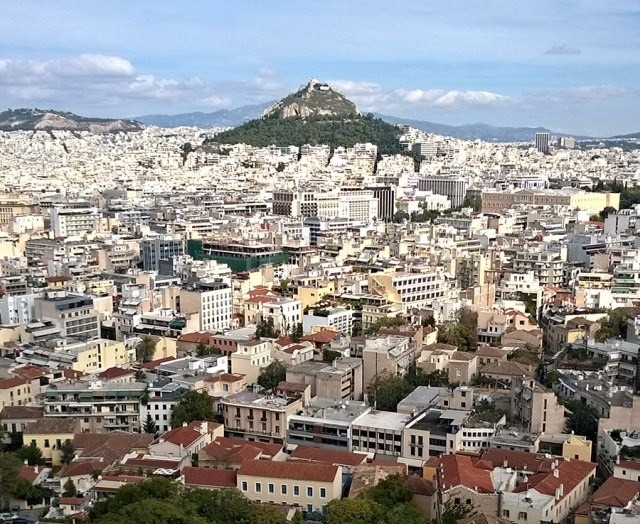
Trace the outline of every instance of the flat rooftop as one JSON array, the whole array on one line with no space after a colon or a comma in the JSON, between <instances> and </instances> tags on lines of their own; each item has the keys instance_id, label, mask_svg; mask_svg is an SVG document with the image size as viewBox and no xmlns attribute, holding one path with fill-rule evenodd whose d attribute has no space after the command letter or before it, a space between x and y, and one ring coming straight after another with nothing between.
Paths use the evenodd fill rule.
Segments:
<instances>
[{"instance_id":1,"label":"flat rooftop","mask_svg":"<svg viewBox=\"0 0 640 524\"><path fill-rule=\"evenodd\" d=\"M411 415L407 414L383 411L370 411L357 420L357 425L363 427L371 427L393 431L402 431L407 423L411 418Z\"/></svg>"}]
</instances>

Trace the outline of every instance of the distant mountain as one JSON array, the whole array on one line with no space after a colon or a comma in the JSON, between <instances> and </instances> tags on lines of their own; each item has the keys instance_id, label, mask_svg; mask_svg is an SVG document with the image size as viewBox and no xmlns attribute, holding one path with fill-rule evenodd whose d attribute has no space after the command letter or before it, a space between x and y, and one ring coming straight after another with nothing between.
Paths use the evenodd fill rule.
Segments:
<instances>
[{"instance_id":1,"label":"distant mountain","mask_svg":"<svg viewBox=\"0 0 640 524\"><path fill-rule=\"evenodd\" d=\"M380 119L360 115L355 105L336 90L312 78L308 84L267 108L262 117L249 121L238 127L218 134L206 143L210 145L243 143L260 147L268 146L273 144L282 146L312 144L326 144L332 147L350 147L357 143L370 142L377 145L379 153L384 154L400 153L401 149L397 139L400 133L400 128Z\"/></svg>"},{"instance_id":2,"label":"distant mountain","mask_svg":"<svg viewBox=\"0 0 640 524\"><path fill-rule=\"evenodd\" d=\"M241 125L249 120L257 118L267 109L271 103L256 105L248 105L229 110L225 109L209 113L199 112L186 113L174 115L167 115L159 114L134 117L134 119L147 125L170 128L185 126L190 126L202 128L221 127L235 127Z\"/></svg>"},{"instance_id":3,"label":"distant mountain","mask_svg":"<svg viewBox=\"0 0 640 524\"><path fill-rule=\"evenodd\" d=\"M407 119L386 115L376 113L375 116L393 124L400 125L407 125L425 132L432 133L469 140L474 140L478 139L491 142L529 142L533 141L536 133L546 132L552 135L558 136L567 135L564 133L560 133L541 127L499 127L481 123L454 126L418 120ZM574 137L578 139L589 138L587 137Z\"/></svg>"},{"instance_id":4,"label":"distant mountain","mask_svg":"<svg viewBox=\"0 0 640 524\"><path fill-rule=\"evenodd\" d=\"M30 109L22 108L0 112L0 131L15 131L19 130L34 131L64 130L71 131L89 131L97 134L138 131L143 128L142 124L133 120L103 119L82 117L69 112L63 112L51 110Z\"/></svg>"},{"instance_id":5,"label":"distant mountain","mask_svg":"<svg viewBox=\"0 0 640 524\"><path fill-rule=\"evenodd\" d=\"M636 132L636 133L627 134L623 135L618 135L610 137L612 139L640 139L640 132Z\"/></svg>"}]
</instances>

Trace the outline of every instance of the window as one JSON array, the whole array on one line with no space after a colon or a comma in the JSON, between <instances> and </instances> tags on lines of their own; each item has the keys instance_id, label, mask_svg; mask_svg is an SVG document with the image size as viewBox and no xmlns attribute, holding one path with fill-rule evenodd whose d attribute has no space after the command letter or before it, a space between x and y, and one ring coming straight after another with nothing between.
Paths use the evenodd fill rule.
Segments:
<instances>
[{"instance_id":1,"label":"window","mask_svg":"<svg viewBox=\"0 0 640 524\"><path fill-rule=\"evenodd\" d=\"M461 501L461 499L459 498L455 498L454 501L455 505L460 505Z\"/></svg>"},{"instance_id":2,"label":"window","mask_svg":"<svg viewBox=\"0 0 640 524\"><path fill-rule=\"evenodd\" d=\"M466 499L466 503L467 505L471 505L472 502L471 499Z\"/></svg>"},{"instance_id":3,"label":"window","mask_svg":"<svg viewBox=\"0 0 640 524\"><path fill-rule=\"evenodd\" d=\"M307 487L307 496L309 497L313 497L313 488L311 487Z\"/></svg>"},{"instance_id":4,"label":"window","mask_svg":"<svg viewBox=\"0 0 640 524\"><path fill-rule=\"evenodd\" d=\"M527 512L521 512L523 511L519 512L518 517L519 520L527 520Z\"/></svg>"},{"instance_id":5,"label":"window","mask_svg":"<svg viewBox=\"0 0 640 524\"><path fill-rule=\"evenodd\" d=\"M297 485L293 487L293 495L295 496L299 496L299 485L298 487Z\"/></svg>"},{"instance_id":6,"label":"window","mask_svg":"<svg viewBox=\"0 0 640 524\"><path fill-rule=\"evenodd\" d=\"M243 481L241 487L242 491L246 491L248 490L248 486L246 481Z\"/></svg>"},{"instance_id":7,"label":"window","mask_svg":"<svg viewBox=\"0 0 640 524\"><path fill-rule=\"evenodd\" d=\"M510 514L509 510L503 510L503 517L509 518Z\"/></svg>"},{"instance_id":8,"label":"window","mask_svg":"<svg viewBox=\"0 0 640 524\"><path fill-rule=\"evenodd\" d=\"M261 483L257 482L255 484L255 491L259 493L260 491L261 493Z\"/></svg>"},{"instance_id":9,"label":"window","mask_svg":"<svg viewBox=\"0 0 640 524\"><path fill-rule=\"evenodd\" d=\"M288 494L287 493L287 486L286 484L282 484L281 487L281 493L284 495Z\"/></svg>"},{"instance_id":10,"label":"window","mask_svg":"<svg viewBox=\"0 0 640 524\"><path fill-rule=\"evenodd\" d=\"M326 498L326 488L320 488L320 497L322 498Z\"/></svg>"},{"instance_id":11,"label":"window","mask_svg":"<svg viewBox=\"0 0 640 524\"><path fill-rule=\"evenodd\" d=\"M307 513L313 513L313 506L310 504L308 504L307 507Z\"/></svg>"},{"instance_id":12,"label":"window","mask_svg":"<svg viewBox=\"0 0 640 524\"><path fill-rule=\"evenodd\" d=\"M49 439L45 439L44 442L44 447L49 449L50 445Z\"/></svg>"},{"instance_id":13,"label":"window","mask_svg":"<svg viewBox=\"0 0 640 524\"><path fill-rule=\"evenodd\" d=\"M274 493L275 489L273 484L270 483L268 486L268 489L269 493Z\"/></svg>"}]
</instances>

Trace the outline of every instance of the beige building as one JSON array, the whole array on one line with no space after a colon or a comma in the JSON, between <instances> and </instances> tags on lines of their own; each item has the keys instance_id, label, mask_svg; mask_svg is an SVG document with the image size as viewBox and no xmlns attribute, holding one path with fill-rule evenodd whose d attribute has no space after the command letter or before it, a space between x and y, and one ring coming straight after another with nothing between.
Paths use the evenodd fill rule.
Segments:
<instances>
[{"instance_id":1,"label":"beige building","mask_svg":"<svg viewBox=\"0 0 640 524\"><path fill-rule=\"evenodd\" d=\"M34 444L42 451L43 457L47 463L57 467L61 464L62 454L61 447L64 443L73 441L75 434L80 432L80 424L78 420L74 418L64 419L49 419L45 418L29 423L25 428L23 434L23 440L25 445Z\"/></svg>"},{"instance_id":2,"label":"beige building","mask_svg":"<svg viewBox=\"0 0 640 524\"><path fill-rule=\"evenodd\" d=\"M280 462L256 460L246 460L239 469L237 475L237 488L250 500L264 503L268 502L300 507L308 512L326 512L328 503L332 500L340 499L342 495L342 468L338 466L322 464L313 464L298 462Z\"/></svg>"},{"instance_id":3,"label":"beige building","mask_svg":"<svg viewBox=\"0 0 640 524\"><path fill-rule=\"evenodd\" d=\"M564 406L559 404L555 393L532 378L524 377L513 377L511 392L511 417L514 422L522 424L531 432L540 432L550 434L563 433L565 428Z\"/></svg>"},{"instance_id":4,"label":"beige building","mask_svg":"<svg viewBox=\"0 0 640 524\"><path fill-rule=\"evenodd\" d=\"M103 371L112 367L117 367L135 361L135 348L129 346L125 346L125 342L118 342L106 339L100 338L84 342L68 344L62 348L57 349L50 357L50 361L60 363L62 367L66 367L85 374L89 374Z\"/></svg>"},{"instance_id":5,"label":"beige building","mask_svg":"<svg viewBox=\"0 0 640 524\"><path fill-rule=\"evenodd\" d=\"M448 370L449 380L451 383L464 384L468 384L477 375L478 359L474 353L456 351L451 356L448 363Z\"/></svg>"},{"instance_id":6,"label":"beige building","mask_svg":"<svg viewBox=\"0 0 640 524\"><path fill-rule=\"evenodd\" d=\"M536 443L536 451L562 457L590 462L592 454L592 442L585 437L573 434L548 434L542 433Z\"/></svg>"},{"instance_id":7,"label":"beige building","mask_svg":"<svg viewBox=\"0 0 640 524\"><path fill-rule=\"evenodd\" d=\"M247 383L251 384L256 382L261 370L269 365L272 361L271 350L273 344L271 340L265 339L254 339L246 341L238 341L236 351L230 355L231 369L232 373L245 375L245 379Z\"/></svg>"},{"instance_id":8,"label":"beige building","mask_svg":"<svg viewBox=\"0 0 640 524\"><path fill-rule=\"evenodd\" d=\"M606 193L588 192L572 188L564 188L560 190L526 189L507 191L488 190L482 192L482 212L490 212L503 211L519 205L530 206L566 206L572 209L576 209L593 213L598 213L606 207L612 207L619 210L620 198L620 193Z\"/></svg>"},{"instance_id":9,"label":"beige building","mask_svg":"<svg viewBox=\"0 0 640 524\"><path fill-rule=\"evenodd\" d=\"M410 365L417 359L417 347L411 341L410 337L404 337L389 335L367 337L362 353L363 367L363 382L365 389L374 376L384 371L397 375L404 376L408 371Z\"/></svg>"},{"instance_id":10,"label":"beige building","mask_svg":"<svg viewBox=\"0 0 640 524\"><path fill-rule=\"evenodd\" d=\"M0 409L9 406L21 406L33 402L32 387L28 379L15 377L0 380Z\"/></svg>"},{"instance_id":11,"label":"beige building","mask_svg":"<svg viewBox=\"0 0 640 524\"><path fill-rule=\"evenodd\" d=\"M302 397L288 397L256 394L249 389L226 397L221 400L222 412L224 418L225 436L270 443L283 443L286 437L287 425L287 417L293 414L302 408Z\"/></svg>"}]
</instances>

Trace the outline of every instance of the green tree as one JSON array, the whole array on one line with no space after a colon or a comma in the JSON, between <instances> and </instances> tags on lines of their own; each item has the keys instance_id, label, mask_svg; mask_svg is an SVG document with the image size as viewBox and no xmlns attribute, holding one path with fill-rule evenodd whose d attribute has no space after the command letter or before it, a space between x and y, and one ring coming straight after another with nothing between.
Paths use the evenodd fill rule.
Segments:
<instances>
[{"instance_id":1,"label":"green tree","mask_svg":"<svg viewBox=\"0 0 640 524\"><path fill-rule=\"evenodd\" d=\"M52 498L55 494L51 489L43 487L39 485L34 485L22 478L18 478L14 484L12 492L13 497L26 501L28 505L35 505L40 504L47 499Z\"/></svg>"},{"instance_id":2,"label":"green tree","mask_svg":"<svg viewBox=\"0 0 640 524\"><path fill-rule=\"evenodd\" d=\"M396 411L398 403L406 397L412 390L411 386L401 377L393 374L387 370L383 370L374 376L368 385L366 389L369 404L376 407L376 409L384 411Z\"/></svg>"},{"instance_id":3,"label":"green tree","mask_svg":"<svg viewBox=\"0 0 640 524\"><path fill-rule=\"evenodd\" d=\"M19 474L23 464L22 460L13 453L0 453L0 508L8 505L9 496L12 495L15 484L19 478Z\"/></svg>"},{"instance_id":4,"label":"green tree","mask_svg":"<svg viewBox=\"0 0 640 524\"><path fill-rule=\"evenodd\" d=\"M247 520L252 524L288 524L285 513L276 506L269 504L257 504L255 503L250 505L247 515Z\"/></svg>"},{"instance_id":5,"label":"green tree","mask_svg":"<svg viewBox=\"0 0 640 524\"><path fill-rule=\"evenodd\" d=\"M471 196L468 194L466 194L462 206L466 208L468 207L472 208L474 212L478 212L482 210L481 209L482 204L480 195Z\"/></svg>"},{"instance_id":6,"label":"green tree","mask_svg":"<svg viewBox=\"0 0 640 524\"><path fill-rule=\"evenodd\" d=\"M157 431L157 426L150 413L147 413L147 415L143 425L143 432L149 434L155 434Z\"/></svg>"},{"instance_id":7,"label":"green tree","mask_svg":"<svg viewBox=\"0 0 640 524\"><path fill-rule=\"evenodd\" d=\"M216 417L212 399L209 395L192 390L189 390L174 408L172 412L171 421L172 428L182 426L184 422L189 423L195 420L206 421L215 421Z\"/></svg>"},{"instance_id":8,"label":"green tree","mask_svg":"<svg viewBox=\"0 0 640 524\"><path fill-rule=\"evenodd\" d=\"M65 483L63 486L63 496L66 497L75 497L77 494L77 489L75 485L75 484L71 478L69 478Z\"/></svg>"},{"instance_id":9,"label":"green tree","mask_svg":"<svg viewBox=\"0 0 640 524\"><path fill-rule=\"evenodd\" d=\"M606 206L599 214L600 218L604 221L607 218L609 214L614 213L617 211L614 207L610 206Z\"/></svg>"},{"instance_id":10,"label":"green tree","mask_svg":"<svg viewBox=\"0 0 640 524\"><path fill-rule=\"evenodd\" d=\"M461 351L475 351L478 346L477 321L478 317L477 313L466 307L463 307L457 312L455 321L445 322L438 330L438 342L444 343L456 346Z\"/></svg>"},{"instance_id":11,"label":"green tree","mask_svg":"<svg viewBox=\"0 0 640 524\"><path fill-rule=\"evenodd\" d=\"M69 464L73 460L75 456L75 448L72 441L68 439L62 443L60 447L61 455L61 462L65 465Z\"/></svg>"},{"instance_id":12,"label":"green tree","mask_svg":"<svg viewBox=\"0 0 640 524\"><path fill-rule=\"evenodd\" d=\"M258 384L266 390L272 390L276 388L280 382L286 380L286 366L280 361L275 360L270 364L261 370L257 380Z\"/></svg>"},{"instance_id":13,"label":"green tree","mask_svg":"<svg viewBox=\"0 0 640 524\"><path fill-rule=\"evenodd\" d=\"M449 499L443 504L441 524L457 524L458 522L475 513L475 509L474 505L464 504L456 504Z\"/></svg>"},{"instance_id":14,"label":"green tree","mask_svg":"<svg viewBox=\"0 0 640 524\"><path fill-rule=\"evenodd\" d=\"M138 361L144 362L148 362L152 360L156 350L157 341L151 337L145 334L141 339L136 346L136 357Z\"/></svg>"},{"instance_id":15,"label":"green tree","mask_svg":"<svg viewBox=\"0 0 640 524\"><path fill-rule=\"evenodd\" d=\"M294 327L294 328L291 334L291 338L293 342L299 342L303 335L304 334L303 325L302 323L297 323Z\"/></svg>"},{"instance_id":16,"label":"green tree","mask_svg":"<svg viewBox=\"0 0 640 524\"><path fill-rule=\"evenodd\" d=\"M399 210L394 214L393 218L393 222L396 223L401 223L406 220L408 220L407 221L411 219L410 215L404 211L400 210Z\"/></svg>"},{"instance_id":17,"label":"green tree","mask_svg":"<svg viewBox=\"0 0 640 524\"><path fill-rule=\"evenodd\" d=\"M365 492L365 496L387 508L390 508L398 504L412 502L413 496L413 491L403 476L395 474L388 477L379 482L374 486Z\"/></svg>"},{"instance_id":18,"label":"green tree","mask_svg":"<svg viewBox=\"0 0 640 524\"><path fill-rule=\"evenodd\" d=\"M384 509L373 500L366 498L347 498L343 499L333 500L329 502L327 510L327 524L365 524L378 523L384 513Z\"/></svg>"},{"instance_id":19,"label":"green tree","mask_svg":"<svg viewBox=\"0 0 640 524\"><path fill-rule=\"evenodd\" d=\"M201 342L196 345L196 356L201 357L216 355L221 355L220 350L214 346L210 346Z\"/></svg>"},{"instance_id":20,"label":"green tree","mask_svg":"<svg viewBox=\"0 0 640 524\"><path fill-rule=\"evenodd\" d=\"M599 413L596 410L577 400L574 400L567 403L567 408L571 413L566 422L568 432L574 432L576 435L585 436L594 442L597 438Z\"/></svg>"},{"instance_id":21,"label":"green tree","mask_svg":"<svg viewBox=\"0 0 640 524\"><path fill-rule=\"evenodd\" d=\"M45 460L43 456L42 451L38 448L34 442L33 442L28 445L24 445L16 451L16 456L22 461L27 462L29 466L43 465L45 464Z\"/></svg>"},{"instance_id":22,"label":"green tree","mask_svg":"<svg viewBox=\"0 0 640 524\"><path fill-rule=\"evenodd\" d=\"M373 334L378 332L382 328L393 328L402 326L406 325L406 320L401 317L385 317L371 324L365 331L366 334Z\"/></svg>"},{"instance_id":23,"label":"green tree","mask_svg":"<svg viewBox=\"0 0 640 524\"><path fill-rule=\"evenodd\" d=\"M279 332L275 329L274 320L270 316L267 320L262 319L257 323L256 328L256 338L278 338Z\"/></svg>"},{"instance_id":24,"label":"green tree","mask_svg":"<svg viewBox=\"0 0 640 524\"><path fill-rule=\"evenodd\" d=\"M181 502L184 506L189 508L195 513L209 522L214 522L222 524L233 524L241 522L245 522L251 503L238 490L232 489L211 490L199 489L191 489L182 493Z\"/></svg>"},{"instance_id":25,"label":"green tree","mask_svg":"<svg viewBox=\"0 0 640 524\"><path fill-rule=\"evenodd\" d=\"M134 377L137 382L146 382L146 377L145 372L141 369L139 369L135 371Z\"/></svg>"}]
</instances>

